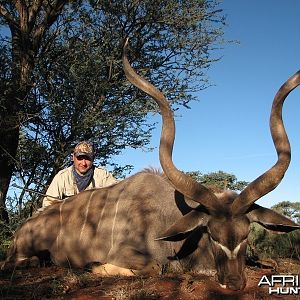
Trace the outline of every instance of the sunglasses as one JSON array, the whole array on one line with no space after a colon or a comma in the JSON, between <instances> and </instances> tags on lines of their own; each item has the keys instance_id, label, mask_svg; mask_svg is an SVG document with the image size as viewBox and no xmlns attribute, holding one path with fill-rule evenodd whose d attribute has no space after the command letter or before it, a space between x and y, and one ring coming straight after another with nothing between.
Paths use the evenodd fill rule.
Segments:
<instances>
[{"instance_id":1,"label":"sunglasses","mask_svg":"<svg viewBox=\"0 0 300 300\"><path fill-rule=\"evenodd\" d=\"M90 157L86 155L82 155L76 156L75 154L76 159L80 161L83 160L85 160L92 161L91 157Z\"/></svg>"}]
</instances>

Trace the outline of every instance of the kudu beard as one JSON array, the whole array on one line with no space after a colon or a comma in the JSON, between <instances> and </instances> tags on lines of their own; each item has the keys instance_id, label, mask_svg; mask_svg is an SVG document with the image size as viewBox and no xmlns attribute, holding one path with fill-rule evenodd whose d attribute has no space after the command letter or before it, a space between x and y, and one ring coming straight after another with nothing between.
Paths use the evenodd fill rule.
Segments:
<instances>
[{"instance_id":1,"label":"kudu beard","mask_svg":"<svg viewBox=\"0 0 300 300\"><path fill-rule=\"evenodd\" d=\"M269 288L269 294L272 295L300 295L299 275L272 275L268 277L265 274L260 280L258 284L259 287L264 286L268 286Z\"/></svg>"}]
</instances>

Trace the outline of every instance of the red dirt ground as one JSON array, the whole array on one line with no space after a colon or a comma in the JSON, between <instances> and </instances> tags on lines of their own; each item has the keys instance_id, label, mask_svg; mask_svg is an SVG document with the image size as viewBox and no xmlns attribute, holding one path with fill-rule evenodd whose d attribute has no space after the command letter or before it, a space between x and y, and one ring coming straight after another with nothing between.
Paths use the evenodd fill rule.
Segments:
<instances>
[{"instance_id":1,"label":"red dirt ground","mask_svg":"<svg viewBox=\"0 0 300 300\"><path fill-rule=\"evenodd\" d=\"M153 277L120 277L100 278L90 273L82 271L65 269L60 267L50 266L51 267L32 268L7 272L2 271L0 274L0 299L67 299L88 300L97 299L104 300L113 299L117 300L126 299L138 300L142 299L149 300L154 300L158 299L165 300L185 300L200 299L211 300L220 299L224 300L231 299L236 300L293 299L300 299L300 294L298 295L280 297L268 294L268 287L258 287L258 283L263 275L270 275L274 272L270 269L248 268L246 270L248 280L246 288L242 291L238 292L233 292L228 290L222 289L216 281L213 275L208 275L191 273L181 274L171 274ZM300 261L281 260L276 273L283 274L300 274Z\"/></svg>"}]
</instances>

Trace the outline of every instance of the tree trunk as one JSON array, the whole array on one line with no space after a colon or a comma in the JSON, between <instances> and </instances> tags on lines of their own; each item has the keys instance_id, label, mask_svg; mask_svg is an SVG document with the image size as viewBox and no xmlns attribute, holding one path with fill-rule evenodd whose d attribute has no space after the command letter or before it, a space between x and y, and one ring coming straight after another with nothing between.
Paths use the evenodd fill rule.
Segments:
<instances>
[{"instance_id":1,"label":"tree trunk","mask_svg":"<svg viewBox=\"0 0 300 300\"><path fill-rule=\"evenodd\" d=\"M13 159L16 157L16 153L18 145L19 135L19 129L20 128L16 127L8 130L1 130L0 133L1 148L0 163L1 176L0 177L0 220L9 223L9 218L6 207L6 198L10 181L13 173L14 167L14 163ZM0 122L3 124L4 122Z\"/></svg>"}]
</instances>

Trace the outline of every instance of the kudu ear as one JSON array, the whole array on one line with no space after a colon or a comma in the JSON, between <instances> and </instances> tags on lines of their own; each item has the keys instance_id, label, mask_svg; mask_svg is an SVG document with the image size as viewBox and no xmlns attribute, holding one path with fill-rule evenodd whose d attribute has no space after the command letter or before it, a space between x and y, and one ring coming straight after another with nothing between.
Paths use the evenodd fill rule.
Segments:
<instances>
[{"instance_id":1,"label":"kudu ear","mask_svg":"<svg viewBox=\"0 0 300 300\"><path fill-rule=\"evenodd\" d=\"M270 209L266 208L263 207L256 204L253 204L249 209L247 215L250 221L252 222L256 222L261 225L266 229L280 233L286 233L290 232L294 230L300 229L300 225L299 225L295 223L291 220L284 216Z\"/></svg>"},{"instance_id":2,"label":"kudu ear","mask_svg":"<svg viewBox=\"0 0 300 300\"><path fill-rule=\"evenodd\" d=\"M188 213L182 217L177 221L165 232L159 237L155 239L156 241L160 240L177 241L185 239L188 235L190 233L195 229L200 226L206 226L208 221L209 215L206 213L202 211L192 210L192 211Z\"/></svg>"}]
</instances>

